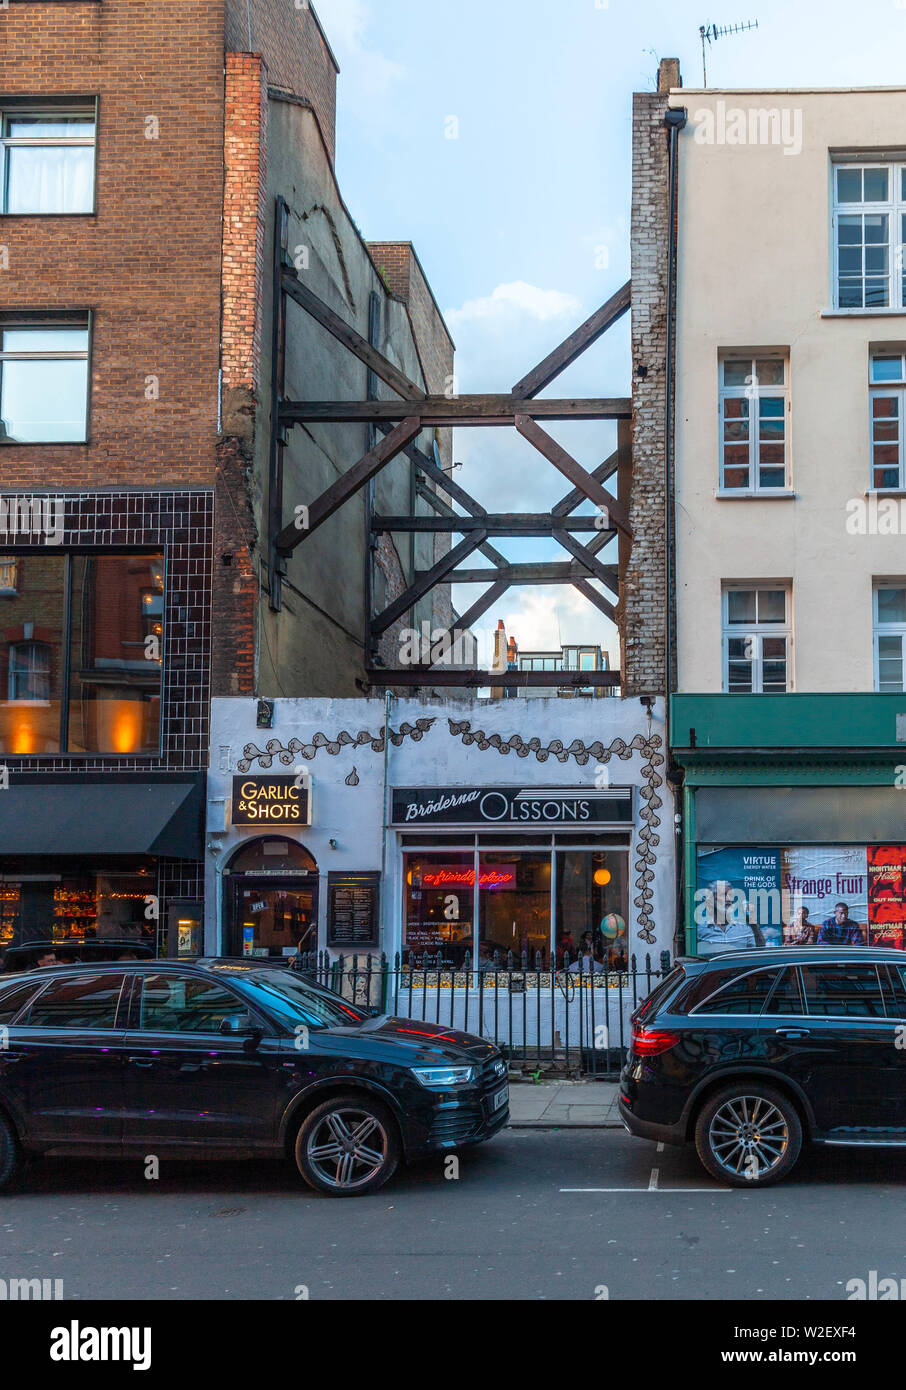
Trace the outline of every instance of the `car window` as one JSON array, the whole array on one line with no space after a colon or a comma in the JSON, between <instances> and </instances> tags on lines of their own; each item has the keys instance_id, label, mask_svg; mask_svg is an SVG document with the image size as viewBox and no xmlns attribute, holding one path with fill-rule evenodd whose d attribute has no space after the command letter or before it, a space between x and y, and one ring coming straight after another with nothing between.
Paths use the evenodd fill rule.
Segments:
<instances>
[{"instance_id":1,"label":"car window","mask_svg":"<svg viewBox=\"0 0 906 1390\"><path fill-rule=\"evenodd\" d=\"M216 982L188 975L146 975L143 980L139 1027L145 1031L185 1033L218 1033L223 1019L234 1016L248 1017L248 1005L234 993Z\"/></svg>"},{"instance_id":2,"label":"car window","mask_svg":"<svg viewBox=\"0 0 906 1390\"><path fill-rule=\"evenodd\" d=\"M53 1028L113 1029L116 1025L117 1008L124 977L122 973L98 975L82 975L53 981L36 999L18 1026Z\"/></svg>"},{"instance_id":3,"label":"car window","mask_svg":"<svg viewBox=\"0 0 906 1390\"><path fill-rule=\"evenodd\" d=\"M32 979L27 982L0 987L0 1025L7 1025L11 1023L30 998L35 994L42 981Z\"/></svg>"},{"instance_id":4,"label":"car window","mask_svg":"<svg viewBox=\"0 0 906 1390\"><path fill-rule=\"evenodd\" d=\"M764 1009L766 1015L801 1015L805 1012L801 995L798 971L793 967L785 967L779 980Z\"/></svg>"},{"instance_id":5,"label":"car window","mask_svg":"<svg viewBox=\"0 0 906 1390\"><path fill-rule=\"evenodd\" d=\"M887 1017L876 966L872 964L850 964L806 964L801 967L808 1014L829 1017Z\"/></svg>"},{"instance_id":6,"label":"car window","mask_svg":"<svg viewBox=\"0 0 906 1390\"><path fill-rule=\"evenodd\" d=\"M652 1014L659 1004L685 977L685 969L681 966L677 966L657 985L642 1003L639 1013L639 1019Z\"/></svg>"},{"instance_id":7,"label":"car window","mask_svg":"<svg viewBox=\"0 0 906 1390\"><path fill-rule=\"evenodd\" d=\"M725 986L729 982L746 972L746 966L737 965L731 968L725 967L705 971L693 977L689 984L681 991L679 997L675 1002L675 1011L690 1013Z\"/></svg>"},{"instance_id":8,"label":"car window","mask_svg":"<svg viewBox=\"0 0 906 1390\"><path fill-rule=\"evenodd\" d=\"M906 967L894 965L888 965L888 970L894 997L895 1017L906 1018Z\"/></svg>"},{"instance_id":9,"label":"car window","mask_svg":"<svg viewBox=\"0 0 906 1390\"><path fill-rule=\"evenodd\" d=\"M695 1014L714 1014L759 1015L780 973L780 967L739 974L693 1010Z\"/></svg>"}]
</instances>

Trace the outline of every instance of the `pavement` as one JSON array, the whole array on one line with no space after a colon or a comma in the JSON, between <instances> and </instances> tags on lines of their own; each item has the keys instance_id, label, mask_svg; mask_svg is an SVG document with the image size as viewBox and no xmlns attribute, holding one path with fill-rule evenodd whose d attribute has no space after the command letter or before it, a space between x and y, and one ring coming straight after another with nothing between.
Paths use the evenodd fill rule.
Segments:
<instances>
[{"instance_id":1,"label":"pavement","mask_svg":"<svg viewBox=\"0 0 906 1390\"><path fill-rule=\"evenodd\" d=\"M591 1080L568 1082L510 1082L510 1129L537 1128L622 1129L622 1124L617 1109L619 1086L615 1083Z\"/></svg>"}]
</instances>

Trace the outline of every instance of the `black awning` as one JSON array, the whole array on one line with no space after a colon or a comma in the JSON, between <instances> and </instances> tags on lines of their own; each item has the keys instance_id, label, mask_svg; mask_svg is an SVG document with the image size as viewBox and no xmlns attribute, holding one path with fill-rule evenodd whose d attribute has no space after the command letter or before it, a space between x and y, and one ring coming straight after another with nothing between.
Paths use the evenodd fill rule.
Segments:
<instances>
[{"instance_id":1,"label":"black awning","mask_svg":"<svg viewBox=\"0 0 906 1390\"><path fill-rule=\"evenodd\" d=\"M180 779L130 779L93 776L83 780L70 775L60 779L10 777L10 787L0 791L0 855L52 855L56 856L147 855L196 860L203 857L204 834L205 774L184 774Z\"/></svg>"}]
</instances>

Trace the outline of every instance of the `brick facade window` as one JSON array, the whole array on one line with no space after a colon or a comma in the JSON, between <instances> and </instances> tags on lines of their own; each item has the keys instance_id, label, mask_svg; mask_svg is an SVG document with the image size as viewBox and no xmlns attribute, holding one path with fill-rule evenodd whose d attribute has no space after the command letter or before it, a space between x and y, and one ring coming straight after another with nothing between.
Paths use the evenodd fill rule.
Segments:
<instances>
[{"instance_id":1,"label":"brick facade window","mask_svg":"<svg viewBox=\"0 0 906 1390\"><path fill-rule=\"evenodd\" d=\"M86 442L87 434L90 321L88 313L59 320L37 316L30 322L17 315L15 322L0 320L0 444Z\"/></svg>"},{"instance_id":2,"label":"brick facade window","mask_svg":"<svg viewBox=\"0 0 906 1390\"><path fill-rule=\"evenodd\" d=\"M95 205L95 168L96 112L94 103L52 106L19 102L0 111L0 212L12 215L58 215L91 213Z\"/></svg>"}]
</instances>

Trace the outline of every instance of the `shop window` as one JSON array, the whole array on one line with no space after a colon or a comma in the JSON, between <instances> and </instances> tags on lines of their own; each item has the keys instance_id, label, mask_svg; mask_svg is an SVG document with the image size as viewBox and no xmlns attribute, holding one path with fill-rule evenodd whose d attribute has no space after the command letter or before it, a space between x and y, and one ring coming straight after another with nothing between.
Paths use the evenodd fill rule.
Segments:
<instances>
[{"instance_id":1,"label":"shop window","mask_svg":"<svg viewBox=\"0 0 906 1390\"><path fill-rule=\"evenodd\" d=\"M552 869L550 853L492 851L479 855L479 959L492 959L495 951L503 964L511 951L518 965L524 954L533 969L539 956L543 967L550 964L551 908L551 881Z\"/></svg>"},{"instance_id":2,"label":"shop window","mask_svg":"<svg viewBox=\"0 0 906 1390\"><path fill-rule=\"evenodd\" d=\"M88 371L90 328L87 314L56 322L36 320L29 323L0 323L0 443L84 443L87 439Z\"/></svg>"},{"instance_id":3,"label":"shop window","mask_svg":"<svg viewBox=\"0 0 906 1390\"><path fill-rule=\"evenodd\" d=\"M723 645L724 691L731 694L784 693L792 689L790 609L792 596L786 586L755 588L726 586L723 596Z\"/></svg>"},{"instance_id":4,"label":"shop window","mask_svg":"<svg viewBox=\"0 0 906 1390\"><path fill-rule=\"evenodd\" d=\"M474 932L475 871L474 850L458 853L408 854L404 856L405 916L403 947L410 965L428 957L432 962L459 968L464 962L467 952L474 958Z\"/></svg>"},{"instance_id":5,"label":"shop window","mask_svg":"<svg viewBox=\"0 0 906 1390\"><path fill-rule=\"evenodd\" d=\"M0 754L24 756L59 752L61 748L61 727L65 663L63 647L65 626L66 556L41 554L16 557L17 591L4 600L0 612L0 690L5 697L0 704Z\"/></svg>"},{"instance_id":6,"label":"shop window","mask_svg":"<svg viewBox=\"0 0 906 1390\"><path fill-rule=\"evenodd\" d=\"M626 853L613 850L593 851L570 849L557 854L557 890L556 945L558 966L562 966L567 955L571 962L577 962L590 951L595 965L606 965L609 969L624 970L628 968L630 951L628 927L628 859Z\"/></svg>"},{"instance_id":7,"label":"shop window","mask_svg":"<svg viewBox=\"0 0 906 1390\"><path fill-rule=\"evenodd\" d=\"M0 183L0 211L7 214L52 215L90 213L94 207L96 117L94 104L48 109L18 104L0 113L0 147L3 165Z\"/></svg>"},{"instance_id":8,"label":"shop window","mask_svg":"<svg viewBox=\"0 0 906 1390\"><path fill-rule=\"evenodd\" d=\"M122 973L98 976L81 976L76 979L57 980L42 992L18 1026L58 1029L70 1028L112 1030L116 1025L119 999L125 977Z\"/></svg>"},{"instance_id":9,"label":"shop window","mask_svg":"<svg viewBox=\"0 0 906 1390\"><path fill-rule=\"evenodd\" d=\"M904 642L906 638L906 587L879 585L874 589L874 633L875 691L901 694L906 688L906 666L904 662Z\"/></svg>"},{"instance_id":10,"label":"shop window","mask_svg":"<svg viewBox=\"0 0 906 1390\"><path fill-rule=\"evenodd\" d=\"M25 944L30 941L74 942L97 939L123 943L140 942L155 944L156 929L154 920L147 915L157 893L157 875L146 866L68 870L50 867L44 870L35 865L22 877L8 872L0 880L0 946Z\"/></svg>"}]
</instances>

